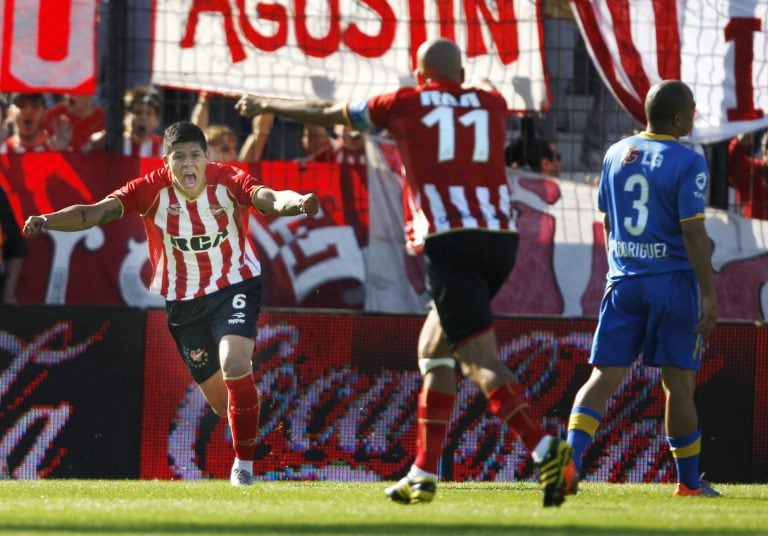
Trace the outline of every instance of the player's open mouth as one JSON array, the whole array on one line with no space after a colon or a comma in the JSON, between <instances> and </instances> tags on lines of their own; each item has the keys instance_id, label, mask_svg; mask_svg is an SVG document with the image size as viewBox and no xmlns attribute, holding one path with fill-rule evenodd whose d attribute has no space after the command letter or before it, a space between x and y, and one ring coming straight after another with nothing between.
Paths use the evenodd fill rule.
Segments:
<instances>
[{"instance_id":1,"label":"player's open mouth","mask_svg":"<svg viewBox=\"0 0 768 536\"><path fill-rule=\"evenodd\" d=\"M185 186L190 187L196 185L197 181L197 175L194 173L187 173L183 175L183 182Z\"/></svg>"}]
</instances>

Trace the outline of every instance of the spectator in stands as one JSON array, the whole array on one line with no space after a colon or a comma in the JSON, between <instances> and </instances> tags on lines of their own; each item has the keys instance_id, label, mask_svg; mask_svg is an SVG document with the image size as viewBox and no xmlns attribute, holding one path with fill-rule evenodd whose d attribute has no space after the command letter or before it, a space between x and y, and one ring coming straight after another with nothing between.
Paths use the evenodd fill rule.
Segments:
<instances>
[{"instance_id":1,"label":"spectator in stands","mask_svg":"<svg viewBox=\"0 0 768 536\"><path fill-rule=\"evenodd\" d=\"M206 137L211 162L212 161L223 162L233 162L239 160L239 154L238 147L239 143L238 136L231 128L225 125L217 124L210 124L209 120L210 114L210 99L207 92L203 91L198 94L198 99L192 111L190 121L200 127L203 131Z\"/></svg>"},{"instance_id":2,"label":"spectator in stands","mask_svg":"<svg viewBox=\"0 0 768 536\"><path fill-rule=\"evenodd\" d=\"M105 129L105 109L97 104L93 95L80 95L66 94L61 102L54 105L47 111L44 124L50 148L61 151L81 151L90 149L90 139L92 135Z\"/></svg>"},{"instance_id":3,"label":"spectator in stands","mask_svg":"<svg viewBox=\"0 0 768 536\"><path fill-rule=\"evenodd\" d=\"M169 328L190 373L210 405L219 416L229 416L235 459L230 475L230 484L237 486L253 484L253 461L257 444L258 422L260 402L253 376L252 358L261 303L261 268L243 215L253 206L264 214L285 216L316 215L319 208L317 197L311 193L302 195L290 190L274 190L262 184L260 180L233 166L209 161L206 138L200 128L188 121L172 123L165 131L163 166L126 184L96 203L75 205L44 215L28 216L23 231L31 238L50 230L74 232L105 224L133 213L141 215L146 227L151 266L153 270L151 290L165 297Z\"/></svg>"},{"instance_id":4,"label":"spectator in stands","mask_svg":"<svg viewBox=\"0 0 768 536\"><path fill-rule=\"evenodd\" d=\"M18 154L49 151L49 147L46 133L43 127L47 108L45 98L42 93L16 93L12 95L9 117L13 126L13 134L6 139L6 152L10 154Z\"/></svg>"},{"instance_id":5,"label":"spectator in stands","mask_svg":"<svg viewBox=\"0 0 768 536\"><path fill-rule=\"evenodd\" d=\"M244 161L255 162L262 160L317 161L327 160L332 153L329 136L325 128L314 125L303 125L297 122L270 114L265 114L252 118L252 131L245 141L240 153L240 159Z\"/></svg>"},{"instance_id":6,"label":"spectator in stands","mask_svg":"<svg viewBox=\"0 0 768 536\"><path fill-rule=\"evenodd\" d=\"M205 135L208 143L210 158L211 161L220 162L233 162L239 160L238 147L238 136L232 129L224 125L213 124L208 126L203 129Z\"/></svg>"},{"instance_id":7,"label":"spectator in stands","mask_svg":"<svg viewBox=\"0 0 768 536\"><path fill-rule=\"evenodd\" d=\"M417 86L349 103L313 100L262 99L245 95L236 106L245 117L274 114L323 126L346 125L365 132L376 126L388 129L396 140L410 186L419 205L414 208L425 223L418 233L423 240L430 294L434 301L419 336L418 363L424 378L417 405L418 428L415 460L406 476L384 491L391 500L405 504L433 501L438 483L438 467L457 394L456 363L487 399L489 411L495 415L519 437L537 465L545 506L560 506L572 483L571 448L563 441L545 433L511 370L500 361L492 320L491 301L514 267L519 237L508 204L509 193L503 154L506 135L507 103L497 90L463 87L464 73L459 46L446 38L423 42L417 53ZM469 113L484 120L471 129L460 126ZM472 109L459 105L470 92L474 103ZM442 95L440 99L424 99L426 92ZM455 103L455 107L437 105L441 99Z\"/></svg>"},{"instance_id":8,"label":"spectator in stands","mask_svg":"<svg viewBox=\"0 0 768 536\"><path fill-rule=\"evenodd\" d=\"M7 151L6 141L11 134L13 129L9 112L10 102L10 98L4 93L0 93L0 154L5 154Z\"/></svg>"},{"instance_id":9,"label":"spectator in stands","mask_svg":"<svg viewBox=\"0 0 768 536\"><path fill-rule=\"evenodd\" d=\"M18 280L21 273L23 261L27 254L26 244L20 230L5 190L0 186L0 247L2 255L0 257L0 302L4 304L17 304L16 293Z\"/></svg>"},{"instance_id":10,"label":"spectator in stands","mask_svg":"<svg viewBox=\"0 0 768 536\"><path fill-rule=\"evenodd\" d=\"M752 133L741 134L731 140L728 149L728 181L735 190L737 204L742 215L748 218L768 219L768 131L761 138L761 158L757 158L752 155L754 137Z\"/></svg>"},{"instance_id":11,"label":"spectator in stands","mask_svg":"<svg viewBox=\"0 0 768 536\"><path fill-rule=\"evenodd\" d=\"M159 93L150 86L137 86L126 90L124 97L124 126L122 154L126 156L149 157L162 157L162 136L156 133L161 124L162 99ZM90 144L86 145L86 150L105 150L106 136L106 131L102 131L91 136Z\"/></svg>"},{"instance_id":12,"label":"spectator in stands","mask_svg":"<svg viewBox=\"0 0 768 536\"><path fill-rule=\"evenodd\" d=\"M557 178L562 171L562 158L555 143L551 141L536 138L532 139L518 139L506 148L506 159L507 165L527 169L535 173Z\"/></svg>"}]
</instances>

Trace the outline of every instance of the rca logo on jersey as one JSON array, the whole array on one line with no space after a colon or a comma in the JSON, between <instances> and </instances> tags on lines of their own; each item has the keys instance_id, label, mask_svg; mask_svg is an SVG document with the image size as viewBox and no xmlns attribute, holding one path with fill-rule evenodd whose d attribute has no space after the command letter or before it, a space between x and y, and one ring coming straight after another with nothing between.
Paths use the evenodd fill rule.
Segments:
<instances>
[{"instance_id":1,"label":"rca logo on jersey","mask_svg":"<svg viewBox=\"0 0 768 536\"><path fill-rule=\"evenodd\" d=\"M236 325L245 324L245 313L241 312L237 312L232 314L232 316L228 319L228 323L231 325Z\"/></svg>"},{"instance_id":2,"label":"rca logo on jersey","mask_svg":"<svg viewBox=\"0 0 768 536\"><path fill-rule=\"evenodd\" d=\"M182 237L170 237L170 242L174 248L187 252L191 251L196 252L205 251L212 248L218 247L227 238L229 233L227 229L212 235L196 235L188 238Z\"/></svg>"}]
</instances>

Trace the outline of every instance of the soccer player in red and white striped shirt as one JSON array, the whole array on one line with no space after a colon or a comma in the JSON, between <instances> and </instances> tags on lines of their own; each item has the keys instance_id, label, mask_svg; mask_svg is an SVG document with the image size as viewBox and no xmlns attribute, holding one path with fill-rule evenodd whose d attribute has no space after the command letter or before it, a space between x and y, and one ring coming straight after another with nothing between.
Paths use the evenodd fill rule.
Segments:
<instances>
[{"instance_id":1,"label":"soccer player in red and white striped shirt","mask_svg":"<svg viewBox=\"0 0 768 536\"><path fill-rule=\"evenodd\" d=\"M50 214L29 216L23 230L29 238L48 230L77 231L104 224L134 212L142 216L146 230L152 270L151 290L165 296L169 327L187 367L214 411L219 415L228 417L232 432L235 457L231 475L232 485L252 484L260 399L252 375L251 361L261 300L261 271L253 243L247 233L247 212L253 206L265 214L314 216L320 207L313 193L302 195L290 190L273 190L239 168L210 161L204 134L195 124L183 121L170 125L164 132L164 166L142 177L136 178L97 203L71 206Z\"/></svg>"},{"instance_id":2,"label":"soccer player in red and white striped shirt","mask_svg":"<svg viewBox=\"0 0 768 536\"><path fill-rule=\"evenodd\" d=\"M386 128L396 139L406 173L408 214L423 225L412 225L410 239L417 244L423 239L430 294L433 304L421 332L418 346L419 364L424 380L418 403L417 457L407 476L385 491L390 499L407 504L432 501L436 490L439 461L456 396L455 357L460 361L462 372L480 388L488 400L489 409L515 431L537 462L545 506L559 505L572 490L575 474L570 458L572 450L566 442L546 434L529 410L529 406L512 372L500 361L492 324L491 301L513 268L519 238L510 205L504 153L507 113L506 100L493 88L465 87L460 48L451 40L439 39L422 44L418 52L417 85L355 103L336 104L325 100L290 101L243 96L236 106L241 114L251 117L268 112L298 121L323 125L342 124L364 131L376 127Z\"/></svg>"}]
</instances>

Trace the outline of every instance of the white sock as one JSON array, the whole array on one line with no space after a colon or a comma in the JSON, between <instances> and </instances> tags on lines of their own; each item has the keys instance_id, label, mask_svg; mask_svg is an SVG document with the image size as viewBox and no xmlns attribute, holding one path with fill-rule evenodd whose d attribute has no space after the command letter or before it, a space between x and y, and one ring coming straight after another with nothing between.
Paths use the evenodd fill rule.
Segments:
<instances>
[{"instance_id":1,"label":"white sock","mask_svg":"<svg viewBox=\"0 0 768 536\"><path fill-rule=\"evenodd\" d=\"M414 465L412 465L409 471L408 476L409 478L414 479L425 478L429 478L437 480L438 479L438 475L431 473L423 470Z\"/></svg>"},{"instance_id":2,"label":"white sock","mask_svg":"<svg viewBox=\"0 0 768 536\"><path fill-rule=\"evenodd\" d=\"M253 461L242 460L235 458L232 469L242 469L247 471L252 474L253 472Z\"/></svg>"},{"instance_id":3,"label":"white sock","mask_svg":"<svg viewBox=\"0 0 768 536\"><path fill-rule=\"evenodd\" d=\"M545 435L540 441L535 448L531 453L531 455L535 463L541 463L545 456L549 448L551 443L555 438L549 435Z\"/></svg>"}]
</instances>

